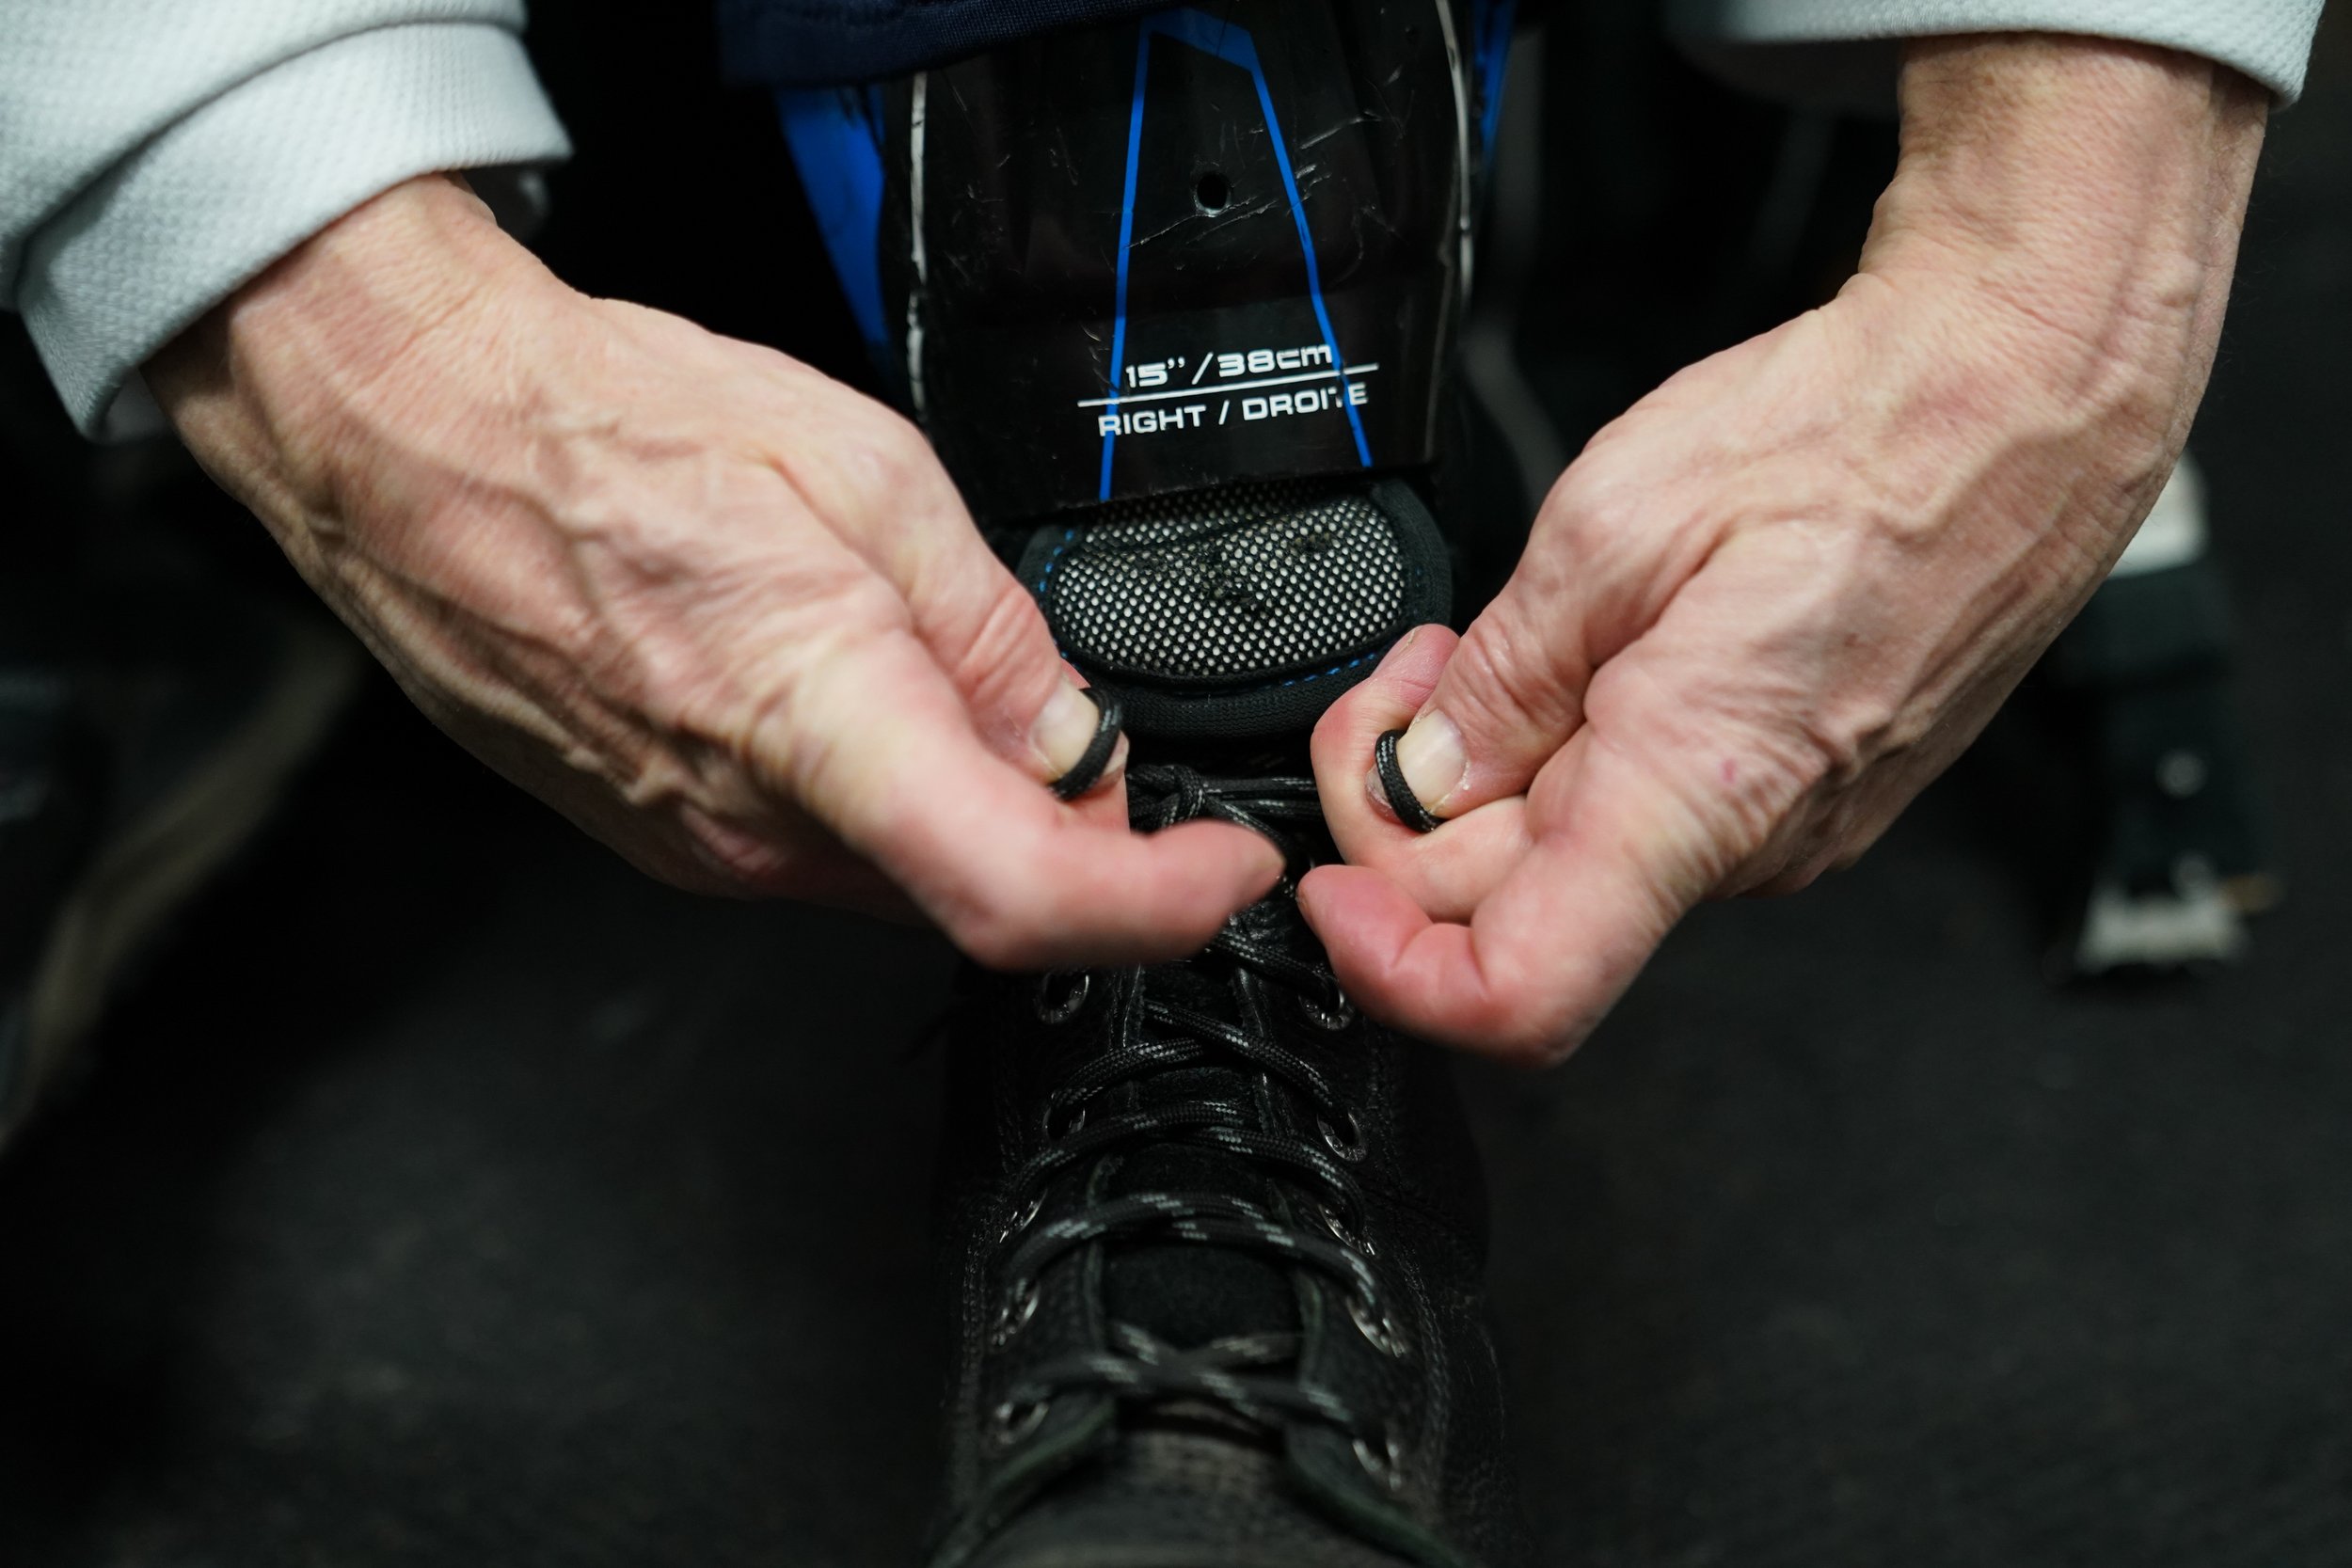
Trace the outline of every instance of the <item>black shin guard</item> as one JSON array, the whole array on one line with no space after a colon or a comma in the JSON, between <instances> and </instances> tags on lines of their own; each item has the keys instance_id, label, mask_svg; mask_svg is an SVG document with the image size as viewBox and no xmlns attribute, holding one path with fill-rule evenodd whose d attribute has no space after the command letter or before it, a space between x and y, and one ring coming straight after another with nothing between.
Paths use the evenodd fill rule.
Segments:
<instances>
[{"instance_id":1,"label":"black shin guard","mask_svg":"<svg viewBox=\"0 0 2352 1568\"><path fill-rule=\"evenodd\" d=\"M1114 688L1136 734L1193 738L1298 731L1411 626L1446 616L1451 595L1444 545L1422 498L1447 432L1454 341L1471 277L1471 220L1511 12L1488 0L1234 0L1211 11L1179 7L1127 24L1050 35L878 87L784 95L785 122L850 301L887 383L924 426L969 504L1038 594L1067 656L1097 684Z\"/></svg>"}]
</instances>

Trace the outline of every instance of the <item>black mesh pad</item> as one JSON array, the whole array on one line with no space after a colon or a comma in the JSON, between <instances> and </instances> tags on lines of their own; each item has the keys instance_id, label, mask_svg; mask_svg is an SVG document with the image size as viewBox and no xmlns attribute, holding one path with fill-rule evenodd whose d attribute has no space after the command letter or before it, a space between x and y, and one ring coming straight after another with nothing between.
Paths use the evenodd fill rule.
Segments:
<instances>
[{"instance_id":1,"label":"black mesh pad","mask_svg":"<svg viewBox=\"0 0 2352 1568\"><path fill-rule=\"evenodd\" d=\"M1444 618L1450 607L1450 575L1442 538L1420 499L1404 483L1317 480L1251 483L1114 504L1036 530L1021 560L1020 574L1038 597L1065 656L1094 682L1118 691L1135 733L1178 736L1249 736L1305 727L1336 697L1370 672L1388 646L1412 626Z\"/></svg>"}]
</instances>

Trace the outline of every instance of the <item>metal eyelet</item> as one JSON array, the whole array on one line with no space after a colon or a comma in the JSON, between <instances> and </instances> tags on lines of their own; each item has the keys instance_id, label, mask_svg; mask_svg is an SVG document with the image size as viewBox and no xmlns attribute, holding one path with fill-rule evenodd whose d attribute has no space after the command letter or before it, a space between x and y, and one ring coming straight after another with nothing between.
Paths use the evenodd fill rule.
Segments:
<instances>
[{"instance_id":1,"label":"metal eyelet","mask_svg":"<svg viewBox=\"0 0 2352 1568\"><path fill-rule=\"evenodd\" d=\"M1391 1358L1402 1359L1408 1349L1404 1336L1391 1318L1370 1301L1359 1295L1351 1294L1347 1302L1348 1312L1359 1332L1374 1348Z\"/></svg>"},{"instance_id":2,"label":"metal eyelet","mask_svg":"<svg viewBox=\"0 0 2352 1568\"><path fill-rule=\"evenodd\" d=\"M1403 1449L1393 1434L1383 1435L1381 1449L1376 1450L1362 1438L1354 1439L1353 1450L1358 1461L1370 1478L1383 1489L1392 1494L1401 1492L1405 1482Z\"/></svg>"},{"instance_id":3,"label":"metal eyelet","mask_svg":"<svg viewBox=\"0 0 2352 1568\"><path fill-rule=\"evenodd\" d=\"M1074 1018L1084 1007L1090 994L1091 975L1085 972L1078 972L1065 994L1057 999L1054 993L1055 981L1070 976L1049 974L1039 977L1033 998L1033 1005L1038 1018L1047 1025L1059 1025Z\"/></svg>"},{"instance_id":4,"label":"metal eyelet","mask_svg":"<svg viewBox=\"0 0 2352 1568\"><path fill-rule=\"evenodd\" d=\"M1045 1203L1045 1195L1041 1191L1008 1218L997 1238L997 1244L1002 1245L1027 1228L1036 1219Z\"/></svg>"},{"instance_id":5,"label":"metal eyelet","mask_svg":"<svg viewBox=\"0 0 2352 1568\"><path fill-rule=\"evenodd\" d=\"M1034 1277L1022 1281L1008 1296L1000 1309L991 1333L992 1343L1000 1349L1018 1335L1036 1316L1041 1297L1041 1289Z\"/></svg>"},{"instance_id":6,"label":"metal eyelet","mask_svg":"<svg viewBox=\"0 0 2352 1568\"><path fill-rule=\"evenodd\" d=\"M1318 1118L1317 1127L1324 1143L1332 1154L1343 1161L1352 1163L1362 1159L1367 1150L1367 1144L1360 1120L1353 1110L1344 1113L1347 1124L1347 1134L1345 1138L1326 1119Z\"/></svg>"},{"instance_id":7,"label":"metal eyelet","mask_svg":"<svg viewBox=\"0 0 2352 1568\"><path fill-rule=\"evenodd\" d=\"M1359 1016L1358 1010L1343 990L1334 985L1332 991L1333 1006L1327 1008L1303 997L1299 998L1299 1005L1309 1021L1316 1026L1328 1032L1343 1032L1352 1026Z\"/></svg>"},{"instance_id":8,"label":"metal eyelet","mask_svg":"<svg viewBox=\"0 0 2352 1568\"><path fill-rule=\"evenodd\" d=\"M1065 1106L1049 1102L1041 1117L1041 1126L1044 1137L1049 1141L1057 1141L1073 1136L1084 1129L1088 1120L1088 1105L1083 1101Z\"/></svg>"},{"instance_id":9,"label":"metal eyelet","mask_svg":"<svg viewBox=\"0 0 2352 1568\"><path fill-rule=\"evenodd\" d=\"M1336 1241L1369 1259L1378 1257L1377 1247L1367 1237L1358 1234L1342 1220L1337 1212L1328 1204L1317 1202L1314 1207L1321 1221Z\"/></svg>"},{"instance_id":10,"label":"metal eyelet","mask_svg":"<svg viewBox=\"0 0 2352 1568\"><path fill-rule=\"evenodd\" d=\"M992 1413L995 1439L1002 1446L1009 1448L1018 1445L1035 1433L1042 1424L1049 1411L1048 1402L1041 1400L1018 1403L1009 1400L997 1405Z\"/></svg>"}]
</instances>

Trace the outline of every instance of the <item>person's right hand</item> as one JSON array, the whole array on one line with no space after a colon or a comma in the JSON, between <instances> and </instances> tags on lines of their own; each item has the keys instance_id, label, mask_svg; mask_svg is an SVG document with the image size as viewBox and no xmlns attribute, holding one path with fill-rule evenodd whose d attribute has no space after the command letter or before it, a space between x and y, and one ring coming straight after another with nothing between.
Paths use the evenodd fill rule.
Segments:
<instances>
[{"instance_id":1,"label":"person's right hand","mask_svg":"<svg viewBox=\"0 0 2352 1568\"><path fill-rule=\"evenodd\" d=\"M1193 951L1279 875L1279 855L1255 833L1210 822L1144 837L1128 832L1119 780L1067 806L1045 787L1079 759L1097 725L1029 596L984 544L925 441L895 414L778 354L716 336L660 311L581 296L547 273L457 182L437 176L405 183L334 224L183 335L147 366L150 385L205 468L264 520L296 566L437 723L491 765L655 876L691 889L919 910L977 958L1004 968L1152 959Z\"/></svg>"}]
</instances>

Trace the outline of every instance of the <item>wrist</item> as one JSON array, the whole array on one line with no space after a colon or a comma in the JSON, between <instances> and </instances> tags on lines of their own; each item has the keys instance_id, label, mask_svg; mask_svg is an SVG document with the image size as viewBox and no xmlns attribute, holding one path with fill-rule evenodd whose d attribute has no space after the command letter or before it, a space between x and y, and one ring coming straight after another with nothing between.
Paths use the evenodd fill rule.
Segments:
<instances>
[{"instance_id":1,"label":"wrist","mask_svg":"<svg viewBox=\"0 0 2352 1568\"><path fill-rule=\"evenodd\" d=\"M2152 417L2183 423L2201 389L2227 294L2268 99L2259 87L2225 67L2172 52L2108 40L2056 35L1991 35L1922 40L1910 48L1903 73L1903 149L1897 175L1880 202L1859 275L1904 293L1958 301L1967 320L1964 347L2060 393L2154 398Z\"/></svg>"},{"instance_id":2,"label":"wrist","mask_svg":"<svg viewBox=\"0 0 2352 1568\"><path fill-rule=\"evenodd\" d=\"M347 214L267 269L160 350L145 368L160 404L200 459L224 449L249 473L262 445L272 449L279 477L301 490L334 483L326 467L353 422L371 423L394 405L463 418L445 396L453 371L481 371L490 310L507 309L560 284L498 226L488 208L455 176L432 175L403 182Z\"/></svg>"}]
</instances>

